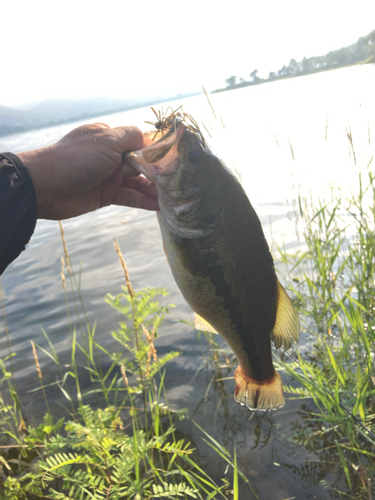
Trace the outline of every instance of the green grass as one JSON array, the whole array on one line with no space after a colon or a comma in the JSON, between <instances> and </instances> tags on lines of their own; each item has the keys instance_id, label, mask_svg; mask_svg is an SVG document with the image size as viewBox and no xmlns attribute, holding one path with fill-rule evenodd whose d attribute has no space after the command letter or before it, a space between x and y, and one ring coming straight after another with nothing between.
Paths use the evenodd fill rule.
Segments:
<instances>
[{"instance_id":1,"label":"green grass","mask_svg":"<svg viewBox=\"0 0 375 500\"><path fill-rule=\"evenodd\" d=\"M122 315L118 330L112 334L118 345L116 352L111 353L96 341L96 325L90 325L80 292L80 275L76 275L69 257L63 231L61 226L65 257L62 261L61 276L65 295L71 342L71 356L70 367L64 371L56 351L47 334L43 331L48 343L48 349L32 344L36 371L44 397L47 410L42 421L37 426L26 426L18 395L12 360L15 355L11 349L9 331L6 325L9 355L0 361L4 398L0 397L0 497L5 500L33 500L39 498L61 500L85 499L100 500L168 498L173 499L203 499L238 498L239 476L247 483L252 498L258 498L247 479L238 469L236 461L225 448L201 428L202 437L233 469L233 486L226 477L218 485L197 462L198 455L187 437L177 436L175 425L179 420L187 418L187 409L172 410L169 406L165 384L166 364L181 353L172 351L160 357L157 352L158 331L172 304L161 304L168 293L163 289L147 288L140 291L133 290L124 261L116 240L115 246L124 270L126 285L118 296L106 295L107 303ZM70 417L59 419L51 412L46 389L51 385L57 385L70 407ZM48 356L58 367L61 377L57 383L44 385L39 355ZM90 379L90 387L83 389L81 384L82 364ZM84 402L95 397L95 407ZM106 368L103 372L103 359L107 359ZM70 293L65 289L70 285Z\"/></svg>"},{"instance_id":2,"label":"green grass","mask_svg":"<svg viewBox=\"0 0 375 500\"><path fill-rule=\"evenodd\" d=\"M327 203L316 204L300 199L300 215L304 222L305 251L292 255L279 248L281 261L288 267L289 287L295 298L294 302L302 322L302 330L311 337L308 351L301 353L296 348L296 357L292 361L289 354L283 354L277 365L298 382L284 389L296 397L313 399L316 409L308 413L305 429L296 431L296 439L310 449L322 454L334 451L347 485L346 498L371 499L375 493L375 383L375 275L375 180L370 168L371 161L366 174L359 174L357 191L349 198L333 198Z\"/></svg>"}]
</instances>

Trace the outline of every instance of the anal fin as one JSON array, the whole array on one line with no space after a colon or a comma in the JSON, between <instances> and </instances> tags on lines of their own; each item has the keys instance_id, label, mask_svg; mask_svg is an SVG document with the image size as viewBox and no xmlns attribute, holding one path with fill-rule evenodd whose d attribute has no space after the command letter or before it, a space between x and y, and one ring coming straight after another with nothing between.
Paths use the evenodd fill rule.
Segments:
<instances>
[{"instance_id":1,"label":"anal fin","mask_svg":"<svg viewBox=\"0 0 375 500\"><path fill-rule=\"evenodd\" d=\"M196 329L217 334L219 333L203 318L196 313L194 313L194 324Z\"/></svg>"}]
</instances>

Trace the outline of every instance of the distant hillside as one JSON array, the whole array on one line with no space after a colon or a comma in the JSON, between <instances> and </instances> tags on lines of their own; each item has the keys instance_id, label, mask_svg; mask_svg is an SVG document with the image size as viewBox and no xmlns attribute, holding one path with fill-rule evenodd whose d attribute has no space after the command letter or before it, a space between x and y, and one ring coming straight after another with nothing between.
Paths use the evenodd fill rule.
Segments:
<instances>
[{"instance_id":1,"label":"distant hillside","mask_svg":"<svg viewBox=\"0 0 375 500\"><path fill-rule=\"evenodd\" d=\"M137 106L134 102L117 99L103 98L87 98L82 100L54 99L50 99L37 103L26 105L27 109L17 109L4 106L0 106L0 136L21 132L36 128L41 128L75 120L93 117L104 114L109 114L129 109Z\"/></svg>"},{"instance_id":2,"label":"distant hillside","mask_svg":"<svg viewBox=\"0 0 375 500\"><path fill-rule=\"evenodd\" d=\"M5 126L9 126L14 127L23 126L27 124L31 126L37 123L40 124L42 120L32 112L21 110L16 109L0 105L0 127Z\"/></svg>"},{"instance_id":3,"label":"distant hillside","mask_svg":"<svg viewBox=\"0 0 375 500\"><path fill-rule=\"evenodd\" d=\"M345 47L332 51L325 55L306 58L298 62L293 57L290 61L288 66L284 65L282 68L275 72L270 72L267 79L262 79L257 76L258 70L254 69L249 75L251 80L246 80L242 77L237 84L237 76L234 75L225 80L227 88L218 89L213 92L219 92L247 86L261 84L283 78L295 77L342 67L362 63L375 63L375 29L364 37L359 38L357 42Z\"/></svg>"},{"instance_id":4,"label":"distant hillside","mask_svg":"<svg viewBox=\"0 0 375 500\"><path fill-rule=\"evenodd\" d=\"M53 123L68 120L73 118L87 115L102 114L110 110L124 109L129 108L135 103L130 100L103 98L86 98L84 99L76 99L72 100L66 99L48 99L33 105L32 107L28 108L30 112L39 117L44 121Z\"/></svg>"},{"instance_id":5,"label":"distant hillside","mask_svg":"<svg viewBox=\"0 0 375 500\"><path fill-rule=\"evenodd\" d=\"M131 100L108 98L104 97L79 99L48 99L41 102L23 105L23 109L16 109L0 105L0 136L56 125L67 122L92 118L102 115L111 114L136 108L160 103L183 97L187 97L198 94L196 93L174 96L151 100L141 99L137 101Z\"/></svg>"}]
</instances>

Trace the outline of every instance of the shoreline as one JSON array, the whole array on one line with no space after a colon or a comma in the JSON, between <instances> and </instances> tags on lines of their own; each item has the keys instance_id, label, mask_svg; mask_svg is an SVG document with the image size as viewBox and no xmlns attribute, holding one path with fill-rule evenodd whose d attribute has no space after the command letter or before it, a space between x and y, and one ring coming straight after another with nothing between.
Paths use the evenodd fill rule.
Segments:
<instances>
[{"instance_id":1,"label":"shoreline","mask_svg":"<svg viewBox=\"0 0 375 500\"><path fill-rule=\"evenodd\" d=\"M361 61L353 64L349 64L345 65L313 70L310 71L292 75L288 75L277 77L270 79L259 79L259 81L247 81L223 88L216 89L210 92L212 94L229 91L251 86L256 86L264 84L271 83L278 81L297 78L330 71L356 66L367 64L375 64L375 56L368 59L370 60Z\"/></svg>"}]
</instances>

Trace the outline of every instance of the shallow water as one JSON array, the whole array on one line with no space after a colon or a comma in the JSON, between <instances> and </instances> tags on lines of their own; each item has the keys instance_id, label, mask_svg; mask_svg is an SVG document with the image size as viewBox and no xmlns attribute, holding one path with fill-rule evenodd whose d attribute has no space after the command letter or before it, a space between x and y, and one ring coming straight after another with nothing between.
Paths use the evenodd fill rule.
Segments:
<instances>
[{"instance_id":1,"label":"shallow water","mask_svg":"<svg viewBox=\"0 0 375 500\"><path fill-rule=\"evenodd\" d=\"M213 373L202 353L202 345L193 329L179 320L192 321L192 314L175 285L163 252L155 214L129 208L110 207L63 223L70 256L76 271L81 267L81 291L90 321L97 321L97 340L111 352L117 348L110 332L117 327L119 316L104 300L106 293L118 294L125 279L113 246L113 238L117 237L129 269L133 287L160 286L170 290L168 301L176 305L163 324L156 346L160 355L171 350L182 350L182 355L168 365L166 384L170 403L177 407L187 407L194 420L231 450L236 447L240 467L246 474L261 499L313 498L326 499L335 497L325 484L345 489L344 479L326 455L317 450L311 452L293 441L293 429L303 424L302 406L314 408L311 400L300 402L286 398L286 407L275 412L252 413L234 403L231 397L234 389L234 380L212 383ZM213 137L207 139L228 165L238 173L253 205L261 219L265 234L271 248L284 244L290 252L303 246L297 203L298 192L316 199L329 197L331 193L349 193L357 171L365 169L374 153L375 135L375 64L349 68L212 95L211 100L226 127L214 116L204 96L184 100L184 109L207 128ZM19 390L30 421L36 420L46 411L40 392L28 392L39 386L29 340L46 349L47 343L40 330L44 328L59 354L61 363L69 364L70 338L64 297L60 279L62 248L58 222L40 221L27 249L5 272L1 279L13 351L17 353L14 364ZM83 121L0 138L0 150L17 152L51 144ZM178 429L189 436L198 449L209 473L219 480L224 475L225 465L201 440L202 435L189 419L178 424ZM153 120L148 107L97 119L110 125L135 124L146 130L145 120ZM46 383L58 379L57 367L48 357L41 354L40 361ZM56 386L47 392L59 410L66 402ZM7 354L3 320L1 319L0 358ZM309 339L302 334L301 346L308 351ZM346 135L350 130L353 138L354 153ZM233 370L223 369L222 377L231 377ZM251 494L244 489L240 498L251 498Z\"/></svg>"}]
</instances>

